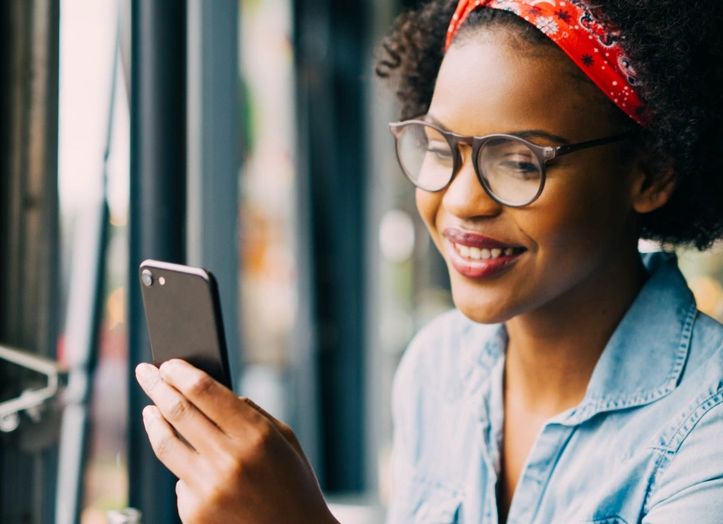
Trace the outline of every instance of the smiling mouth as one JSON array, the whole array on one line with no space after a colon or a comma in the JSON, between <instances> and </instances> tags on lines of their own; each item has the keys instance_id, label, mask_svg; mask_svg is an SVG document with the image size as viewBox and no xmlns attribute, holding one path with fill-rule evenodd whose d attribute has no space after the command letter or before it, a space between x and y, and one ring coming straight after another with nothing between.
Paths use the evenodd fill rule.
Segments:
<instances>
[{"instance_id":1,"label":"smiling mouth","mask_svg":"<svg viewBox=\"0 0 723 524\"><path fill-rule=\"evenodd\" d=\"M522 253L525 248L518 247L496 248L481 248L473 246L469 246L455 242L450 240L450 243L458 254L463 258L472 261L491 260L498 259L502 257L510 257Z\"/></svg>"},{"instance_id":2,"label":"smiling mouth","mask_svg":"<svg viewBox=\"0 0 723 524\"><path fill-rule=\"evenodd\" d=\"M446 241L449 260L456 271L466 277L476 279L493 277L504 272L518 261L519 257L528 250L521 246L503 242L480 234L455 228L447 228L443 232Z\"/></svg>"}]
</instances>

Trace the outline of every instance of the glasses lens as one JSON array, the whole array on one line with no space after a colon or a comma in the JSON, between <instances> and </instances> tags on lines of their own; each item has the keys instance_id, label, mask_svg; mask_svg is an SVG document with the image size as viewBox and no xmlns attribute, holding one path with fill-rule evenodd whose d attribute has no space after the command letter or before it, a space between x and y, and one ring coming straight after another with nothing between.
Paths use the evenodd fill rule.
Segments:
<instances>
[{"instance_id":1,"label":"glasses lens","mask_svg":"<svg viewBox=\"0 0 723 524\"><path fill-rule=\"evenodd\" d=\"M453 152L444 136L433 127L422 124L406 124L399 132L397 136L397 153L402 168L406 175L416 186L429 191L437 191L445 187L451 178L454 166L454 157Z\"/></svg>"},{"instance_id":2,"label":"glasses lens","mask_svg":"<svg viewBox=\"0 0 723 524\"><path fill-rule=\"evenodd\" d=\"M511 138L501 138L492 138L483 144L479 151L477 160L479 171L491 193L504 203L518 206L528 204L538 195L542 182L542 167L536 155L525 143Z\"/></svg>"}]
</instances>

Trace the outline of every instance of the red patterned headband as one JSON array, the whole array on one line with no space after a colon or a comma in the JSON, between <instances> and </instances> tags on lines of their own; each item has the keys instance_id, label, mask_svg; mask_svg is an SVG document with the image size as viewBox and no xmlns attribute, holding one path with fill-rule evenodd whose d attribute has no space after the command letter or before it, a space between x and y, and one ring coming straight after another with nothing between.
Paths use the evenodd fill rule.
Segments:
<instances>
[{"instance_id":1,"label":"red patterned headband","mask_svg":"<svg viewBox=\"0 0 723 524\"><path fill-rule=\"evenodd\" d=\"M536 27L559 46L592 81L624 112L640 125L644 125L643 104L635 90L637 83L636 73L620 44L623 37L617 29L605 25L597 19L585 3L579 0L460 0L449 26L444 50L449 48L459 29L472 11L479 7L485 7L512 12Z\"/></svg>"}]
</instances>

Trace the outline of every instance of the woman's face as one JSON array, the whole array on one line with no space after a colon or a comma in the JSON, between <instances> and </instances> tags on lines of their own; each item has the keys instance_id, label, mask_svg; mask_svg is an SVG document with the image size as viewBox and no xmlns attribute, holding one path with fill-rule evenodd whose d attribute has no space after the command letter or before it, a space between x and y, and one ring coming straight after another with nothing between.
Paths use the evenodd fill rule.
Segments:
<instances>
[{"instance_id":1,"label":"woman's face","mask_svg":"<svg viewBox=\"0 0 723 524\"><path fill-rule=\"evenodd\" d=\"M494 202L480 185L471 162L469 146L462 146L463 165L446 189L435 194L417 189L416 198L418 209L436 245L447 262L455 305L470 318L482 323L503 322L515 316L558 306L561 300L590 300L587 290L614 282L599 282L636 248L635 215L632 208L633 171L617 144L583 150L559 157L547 165L546 185L540 197L526 208L509 208ZM459 134L479 136L489 134L540 131L575 143L617 134L609 104L593 84L582 78L566 55L557 49L536 46L511 38L501 29L481 31L454 44L443 59L428 114L445 128ZM562 144L543 135L527 137L532 142L542 146Z\"/></svg>"}]
</instances>

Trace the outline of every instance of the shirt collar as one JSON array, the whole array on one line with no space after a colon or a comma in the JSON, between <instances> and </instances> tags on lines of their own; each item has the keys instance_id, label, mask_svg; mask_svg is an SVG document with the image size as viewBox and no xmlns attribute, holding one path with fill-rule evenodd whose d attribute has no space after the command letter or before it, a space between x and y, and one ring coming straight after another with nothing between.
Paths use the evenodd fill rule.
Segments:
<instances>
[{"instance_id":1,"label":"shirt collar","mask_svg":"<svg viewBox=\"0 0 723 524\"><path fill-rule=\"evenodd\" d=\"M594 369L584 398L579 406L561 415L561 422L568 424L577 424L600 412L628 408L649 403L666 396L676 387L688 355L693 323L696 315L696 304L683 276L679 271L675 255L666 253L643 254L643 262L651 275L609 340Z\"/></svg>"},{"instance_id":2,"label":"shirt collar","mask_svg":"<svg viewBox=\"0 0 723 524\"><path fill-rule=\"evenodd\" d=\"M696 310L694 298L677 266L676 255L667 253L643 254L643 262L650 276L609 340L594 369L583 401L576 407L552 419L567 425L578 424L600 412L628 408L652 402L670 393L678 383L688 352ZM493 369L504 356L507 339L505 325L482 325L469 321L463 334L459 364L462 382L469 398L478 400L478 408L485 419L489 409L479 396L480 390Z\"/></svg>"}]
</instances>

